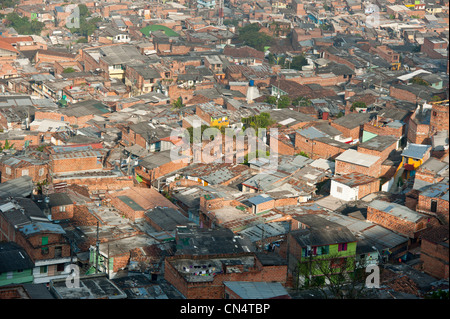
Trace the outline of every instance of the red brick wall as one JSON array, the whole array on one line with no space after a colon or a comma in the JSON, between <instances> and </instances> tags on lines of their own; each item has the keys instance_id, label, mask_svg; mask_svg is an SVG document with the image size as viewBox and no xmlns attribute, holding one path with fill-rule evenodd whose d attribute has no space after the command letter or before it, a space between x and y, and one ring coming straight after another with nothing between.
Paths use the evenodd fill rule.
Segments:
<instances>
[{"instance_id":1,"label":"red brick wall","mask_svg":"<svg viewBox=\"0 0 450 319\"><path fill-rule=\"evenodd\" d=\"M378 178L377 180L371 183L359 186L358 198L360 199L369 194L377 192L380 190L380 181Z\"/></svg>"},{"instance_id":2,"label":"red brick wall","mask_svg":"<svg viewBox=\"0 0 450 319\"><path fill-rule=\"evenodd\" d=\"M336 174L343 175L355 172L358 172L369 176L376 177L380 177L381 175L381 160L377 161L376 163L369 167L366 167L358 165L337 160L335 162L335 170Z\"/></svg>"},{"instance_id":3,"label":"red brick wall","mask_svg":"<svg viewBox=\"0 0 450 319\"><path fill-rule=\"evenodd\" d=\"M442 218L444 220L448 223L449 221L449 201L444 200L440 198L432 198L424 196L419 194L418 202L417 207L417 211L426 212L432 213L431 212L431 204L432 200L436 200L437 202L437 210L435 214Z\"/></svg>"},{"instance_id":4,"label":"red brick wall","mask_svg":"<svg viewBox=\"0 0 450 319\"><path fill-rule=\"evenodd\" d=\"M95 170L101 170L103 167L102 163L97 161L97 157L84 157L76 158L56 159L51 157L50 165L51 169L50 169L53 174L64 173L68 173L72 172L76 173L84 171Z\"/></svg>"},{"instance_id":5,"label":"red brick wall","mask_svg":"<svg viewBox=\"0 0 450 319\"><path fill-rule=\"evenodd\" d=\"M448 103L446 104L433 104L432 109L430 121L431 128L431 131L437 132L436 131L448 130L449 128L449 108Z\"/></svg>"},{"instance_id":6,"label":"red brick wall","mask_svg":"<svg viewBox=\"0 0 450 319\"><path fill-rule=\"evenodd\" d=\"M415 94L403 89L392 86L390 86L390 93L389 95L393 98L395 98L401 100L408 101L412 103L416 103L416 100L417 98Z\"/></svg>"},{"instance_id":7,"label":"red brick wall","mask_svg":"<svg viewBox=\"0 0 450 319\"><path fill-rule=\"evenodd\" d=\"M28 170L28 176L32 177L33 182L41 182L47 179L48 175L48 165L31 165L26 167L18 168L12 168L2 163L0 163L1 178L0 182L6 182L6 181L18 178L22 176L22 170ZM11 171L11 174L6 174L6 167L9 167ZM40 169L43 169L43 175L40 176L39 173Z\"/></svg>"},{"instance_id":8,"label":"red brick wall","mask_svg":"<svg viewBox=\"0 0 450 319\"><path fill-rule=\"evenodd\" d=\"M426 226L427 220L425 217L421 218L415 223L414 223L400 219L392 215L384 213L385 212L372 208L374 207L367 207L367 220L374 223L382 226L393 231L412 238L417 238L419 233L417 232L421 230Z\"/></svg>"},{"instance_id":9,"label":"red brick wall","mask_svg":"<svg viewBox=\"0 0 450 319\"><path fill-rule=\"evenodd\" d=\"M295 145L297 153L302 151L308 154L312 159L323 158L327 159L329 158L333 158L344 152L346 149L335 146L319 141L306 138L297 133L296 132L295 141Z\"/></svg>"},{"instance_id":10,"label":"red brick wall","mask_svg":"<svg viewBox=\"0 0 450 319\"><path fill-rule=\"evenodd\" d=\"M390 135L400 138L404 135L405 126L401 127L402 128L384 127L378 127L369 123L365 123L363 127L363 130L374 134L383 136Z\"/></svg>"},{"instance_id":11,"label":"red brick wall","mask_svg":"<svg viewBox=\"0 0 450 319\"><path fill-rule=\"evenodd\" d=\"M65 240L63 236L59 234L40 234L32 236L28 238L23 237L21 233L17 231L16 240L13 240L24 248L30 257L33 261L40 260L50 259L55 258L55 247L62 247L62 257L70 257L70 246ZM48 254L42 254L41 245L43 235L48 237L48 245L44 245L48 248Z\"/></svg>"},{"instance_id":12,"label":"red brick wall","mask_svg":"<svg viewBox=\"0 0 450 319\"><path fill-rule=\"evenodd\" d=\"M419 144L431 144L430 137L429 138L430 130L430 126L425 124L418 124L415 120L415 115L413 115L410 120L407 135L407 140L412 143Z\"/></svg>"},{"instance_id":13,"label":"red brick wall","mask_svg":"<svg viewBox=\"0 0 450 319\"><path fill-rule=\"evenodd\" d=\"M422 239L421 248L421 253L420 257L423 262L423 270L427 273L438 278L449 279L449 248L442 245L436 244L425 239Z\"/></svg>"},{"instance_id":14,"label":"red brick wall","mask_svg":"<svg viewBox=\"0 0 450 319\"><path fill-rule=\"evenodd\" d=\"M358 146L357 151L361 153L372 155L376 156L381 157L381 161L382 161L386 160L391 152L396 149L397 142L394 143L383 150L381 151L374 150L365 148L360 145Z\"/></svg>"},{"instance_id":15,"label":"red brick wall","mask_svg":"<svg viewBox=\"0 0 450 319\"><path fill-rule=\"evenodd\" d=\"M64 211L62 211L60 210L60 206L54 207L51 208L51 212L52 220L56 220L69 219L73 218L74 209L74 205L64 205Z\"/></svg>"},{"instance_id":16,"label":"red brick wall","mask_svg":"<svg viewBox=\"0 0 450 319\"><path fill-rule=\"evenodd\" d=\"M181 292L187 299L222 299L224 296L224 281L254 281L277 282L286 283L286 275L287 269L286 265L276 266L262 266L258 260L255 261L255 267L241 273L230 273L216 274L212 282L187 282L177 271L170 262L170 260L176 260L176 257L170 257L166 259L165 275L165 279ZM237 255L224 255L223 258L230 258L240 256L236 254ZM196 259L202 258L202 256L189 256L189 258ZM204 256L205 259L209 259L209 256Z\"/></svg>"},{"instance_id":17,"label":"red brick wall","mask_svg":"<svg viewBox=\"0 0 450 319\"><path fill-rule=\"evenodd\" d=\"M354 140L359 139L361 135L362 129L362 125L360 126L358 126L352 129L350 129L340 125L333 122L331 122L331 126L337 129L343 133L342 136L345 138L350 138L350 137Z\"/></svg>"},{"instance_id":18,"label":"red brick wall","mask_svg":"<svg viewBox=\"0 0 450 319\"><path fill-rule=\"evenodd\" d=\"M272 151L281 155L295 155L295 150L294 146L286 141L282 141L278 139L275 142L275 138L271 135L270 136L270 141L271 149ZM277 145L277 147L275 150L275 145Z\"/></svg>"},{"instance_id":19,"label":"red brick wall","mask_svg":"<svg viewBox=\"0 0 450 319\"><path fill-rule=\"evenodd\" d=\"M52 178L53 183L65 182L78 185L87 187L90 192L100 190L114 190L121 189L125 187L131 187L135 185L131 177L113 177L91 178L82 178L66 179L61 177L57 179L56 178Z\"/></svg>"}]
</instances>

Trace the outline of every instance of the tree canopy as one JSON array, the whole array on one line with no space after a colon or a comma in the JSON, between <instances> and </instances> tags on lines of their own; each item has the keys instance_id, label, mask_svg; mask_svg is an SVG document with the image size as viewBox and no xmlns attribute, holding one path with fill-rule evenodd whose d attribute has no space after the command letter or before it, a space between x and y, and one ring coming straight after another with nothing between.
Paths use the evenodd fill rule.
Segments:
<instances>
[{"instance_id":1,"label":"tree canopy","mask_svg":"<svg viewBox=\"0 0 450 319\"><path fill-rule=\"evenodd\" d=\"M40 35L40 34L44 27L44 23L40 22L36 20L31 20L31 21L26 17L20 17L17 13L13 12L6 15L7 24L15 29L19 34L28 35Z\"/></svg>"},{"instance_id":2,"label":"tree canopy","mask_svg":"<svg viewBox=\"0 0 450 319\"><path fill-rule=\"evenodd\" d=\"M264 52L264 48L271 45L273 41L272 37L266 34L259 31L261 27L258 23L254 23L245 26L239 29L238 41L242 42L242 43L251 47L257 50Z\"/></svg>"},{"instance_id":3,"label":"tree canopy","mask_svg":"<svg viewBox=\"0 0 450 319\"><path fill-rule=\"evenodd\" d=\"M298 70L302 70L302 67L308 64L307 59L302 55L298 55L293 58L291 64L290 63L290 68Z\"/></svg>"},{"instance_id":4,"label":"tree canopy","mask_svg":"<svg viewBox=\"0 0 450 319\"><path fill-rule=\"evenodd\" d=\"M276 96L268 96L265 101L265 102L273 105L277 105L277 108L286 108L292 104L292 102L288 95L282 95L278 100Z\"/></svg>"},{"instance_id":5,"label":"tree canopy","mask_svg":"<svg viewBox=\"0 0 450 319\"><path fill-rule=\"evenodd\" d=\"M242 123L244 123L246 126L254 128L256 130L259 128L267 128L274 123L276 122L270 118L270 114L265 112L262 112L261 114L241 119Z\"/></svg>"},{"instance_id":6,"label":"tree canopy","mask_svg":"<svg viewBox=\"0 0 450 319\"><path fill-rule=\"evenodd\" d=\"M90 19L91 15L86 5L82 4L79 4L78 6L80 14L80 18L79 24L80 22L80 27L78 28L70 28L71 33L77 33L84 37L87 37L91 35L97 28L97 23L102 21L103 20L99 17L91 18Z\"/></svg>"}]
</instances>

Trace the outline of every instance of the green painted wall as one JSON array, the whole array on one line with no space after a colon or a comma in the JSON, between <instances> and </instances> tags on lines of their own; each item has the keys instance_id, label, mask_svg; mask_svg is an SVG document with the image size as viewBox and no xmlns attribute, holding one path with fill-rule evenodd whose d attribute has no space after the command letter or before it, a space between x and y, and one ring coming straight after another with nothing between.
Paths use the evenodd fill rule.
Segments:
<instances>
[{"instance_id":1,"label":"green painted wall","mask_svg":"<svg viewBox=\"0 0 450 319\"><path fill-rule=\"evenodd\" d=\"M343 251L339 251L339 244L333 244L328 246L329 252L328 254L321 255L317 255L310 258L308 257L302 257L299 263L299 272L304 275L309 276L310 273L313 276L320 276L327 272L322 271L325 267L317 265L321 259L325 260L334 259L339 259L340 257L344 257L351 258L350 261L353 261L356 254L356 242L347 243L347 250ZM341 272L341 269L337 267L328 273L334 273L336 274ZM352 267L344 269L348 271L353 269L353 265ZM329 264L329 261L326 261L324 265ZM304 249L302 246L302 251Z\"/></svg>"},{"instance_id":2,"label":"green painted wall","mask_svg":"<svg viewBox=\"0 0 450 319\"><path fill-rule=\"evenodd\" d=\"M0 273L0 286L8 285L11 284L32 283L34 279L33 274L33 270L31 269L27 269L20 272L14 271L11 278L8 278L8 273Z\"/></svg>"},{"instance_id":3,"label":"green painted wall","mask_svg":"<svg viewBox=\"0 0 450 319\"><path fill-rule=\"evenodd\" d=\"M377 136L378 135L370 132L364 131L363 132L362 139L362 143L363 143Z\"/></svg>"}]
</instances>

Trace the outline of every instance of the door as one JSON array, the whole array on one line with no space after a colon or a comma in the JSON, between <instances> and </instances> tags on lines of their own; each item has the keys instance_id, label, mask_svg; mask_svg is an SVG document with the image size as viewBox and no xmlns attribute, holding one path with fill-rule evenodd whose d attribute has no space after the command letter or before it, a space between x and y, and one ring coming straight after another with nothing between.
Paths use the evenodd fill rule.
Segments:
<instances>
[{"instance_id":1,"label":"door","mask_svg":"<svg viewBox=\"0 0 450 319\"><path fill-rule=\"evenodd\" d=\"M435 213L437 210L437 201L435 200L431 200L431 212Z\"/></svg>"}]
</instances>

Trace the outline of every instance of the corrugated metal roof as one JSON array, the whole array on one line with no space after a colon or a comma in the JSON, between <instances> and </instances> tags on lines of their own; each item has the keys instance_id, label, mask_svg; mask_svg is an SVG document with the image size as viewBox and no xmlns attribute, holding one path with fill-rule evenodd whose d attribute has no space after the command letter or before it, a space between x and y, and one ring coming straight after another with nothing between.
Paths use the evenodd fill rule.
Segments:
<instances>
[{"instance_id":1,"label":"corrugated metal roof","mask_svg":"<svg viewBox=\"0 0 450 319\"><path fill-rule=\"evenodd\" d=\"M56 224L44 222L34 222L36 223L29 224L21 227L20 230L24 235L29 235L41 233L50 233L65 234L65 232L61 226Z\"/></svg>"},{"instance_id":2,"label":"corrugated metal roof","mask_svg":"<svg viewBox=\"0 0 450 319\"><path fill-rule=\"evenodd\" d=\"M238 295L243 299L268 299L288 295L286 290L281 283L277 282L254 282L232 281L224 281L224 285Z\"/></svg>"},{"instance_id":3,"label":"corrugated metal roof","mask_svg":"<svg viewBox=\"0 0 450 319\"><path fill-rule=\"evenodd\" d=\"M408 144L406 148L402 152L401 156L417 159L422 159L425 155L428 150L431 149L431 145L413 144Z\"/></svg>"},{"instance_id":4,"label":"corrugated metal roof","mask_svg":"<svg viewBox=\"0 0 450 319\"><path fill-rule=\"evenodd\" d=\"M402 205L396 203L392 203L379 200L373 200L368 206L378 210L379 210L396 217L412 222L417 222L420 218L424 217L424 215L416 212Z\"/></svg>"},{"instance_id":5,"label":"corrugated metal roof","mask_svg":"<svg viewBox=\"0 0 450 319\"><path fill-rule=\"evenodd\" d=\"M380 159L380 157L372 155L361 153L352 149L348 149L336 158L336 160L351 163L362 166L366 167L370 167L372 165Z\"/></svg>"},{"instance_id":6,"label":"corrugated metal roof","mask_svg":"<svg viewBox=\"0 0 450 319\"><path fill-rule=\"evenodd\" d=\"M249 202L255 205L258 205L263 203L266 202L273 200L270 196L266 194L262 194L248 199Z\"/></svg>"}]
</instances>

